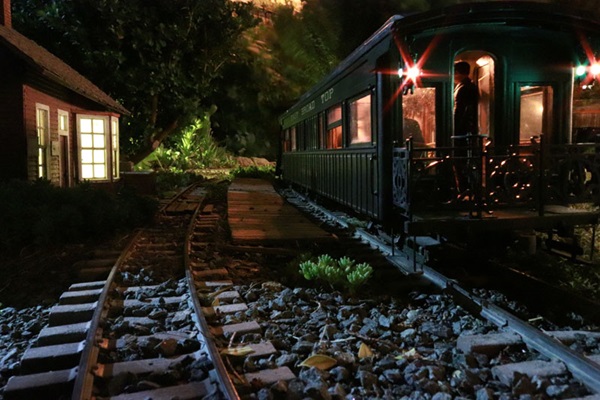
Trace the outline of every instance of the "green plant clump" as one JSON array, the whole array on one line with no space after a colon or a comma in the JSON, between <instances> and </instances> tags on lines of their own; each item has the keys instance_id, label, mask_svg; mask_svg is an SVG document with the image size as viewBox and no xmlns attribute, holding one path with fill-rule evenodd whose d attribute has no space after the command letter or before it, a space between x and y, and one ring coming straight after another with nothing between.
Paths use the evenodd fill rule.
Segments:
<instances>
[{"instance_id":1,"label":"green plant clump","mask_svg":"<svg viewBox=\"0 0 600 400\"><path fill-rule=\"evenodd\" d=\"M198 118L178 135L170 138L135 167L139 170L151 170L175 173L181 173L200 170L206 168L215 168L230 167L235 164L234 158L224 148L219 146L212 135L210 118L216 109L212 109L205 112L204 116Z\"/></svg>"},{"instance_id":2,"label":"green plant clump","mask_svg":"<svg viewBox=\"0 0 600 400\"><path fill-rule=\"evenodd\" d=\"M317 261L312 260L304 261L299 264L300 272L305 279L318 281L329 284L332 287L340 287L348 290L351 294L355 294L360 287L364 285L373 274L373 269L369 264L365 263L356 264L355 261L347 257L342 257L337 260L326 254L318 257Z\"/></svg>"}]
</instances>

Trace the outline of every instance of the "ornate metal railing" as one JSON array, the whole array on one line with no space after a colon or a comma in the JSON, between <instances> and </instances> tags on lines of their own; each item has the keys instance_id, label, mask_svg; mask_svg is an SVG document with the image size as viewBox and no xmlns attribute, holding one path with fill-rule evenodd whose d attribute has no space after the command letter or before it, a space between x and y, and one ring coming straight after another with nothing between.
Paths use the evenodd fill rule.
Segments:
<instances>
[{"instance_id":1,"label":"ornate metal railing","mask_svg":"<svg viewBox=\"0 0 600 400\"><path fill-rule=\"evenodd\" d=\"M505 208L523 207L536 210L542 215L546 205L557 204L563 205L587 202L600 204L600 144L548 145L536 139L525 145L502 147L493 147L484 135L455 139L458 144L451 147L415 148L408 141L406 147L394 149L393 166L393 203L409 218L414 211L439 210L463 210L481 218L482 212Z\"/></svg>"}]
</instances>

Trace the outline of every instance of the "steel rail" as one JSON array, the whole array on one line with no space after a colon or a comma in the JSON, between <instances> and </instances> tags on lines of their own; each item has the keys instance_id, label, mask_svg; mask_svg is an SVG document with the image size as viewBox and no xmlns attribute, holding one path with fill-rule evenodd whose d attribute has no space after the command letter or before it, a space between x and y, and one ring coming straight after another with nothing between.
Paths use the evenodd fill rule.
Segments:
<instances>
[{"instance_id":1,"label":"steel rail","mask_svg":"<svg viewBox=\"0 0 600 400\"><path fill-rule=\"evenodd\" d=\"M98 305L93 314L85 341L86 345L81 356L80 362L77 368L78 373L76 378L71 396L72 400L90 400L92 396L92 388L94 380L94 369L96 365L99 350L97 346L98 342L101 338L102 332L100 326L100 322L106 315L109 309L106 303L111 288L113 284L116 273L125 259L132 251L143 231L139 230L131 239L125 249L120 255L113 265L104 285L101 293L97 301Z\"/></svg>"},{"instance_id":2,"label":"steel rail","mask_svg":"<svg viewBox=\"0 0 600 400\"><path fill-rule=\"evenodd\" d=\"M190 192L199 184L197 183L193 183L182 189L179 193L168 200L165 204L161 206L160 210L158 210L159 213L163 213L166 212L167 208L173 204L179 199L181 198L189 192Z\"/></svg>"},{"instance_id":3,"label":"steel rail","mask_svg":"<svg viewBox=\"0 0 600 400\"><path fill-rule=\"evenodd\" d=\"M201 204L199 204L192 218L192 222L188 227L185 243L184 261L186 277L188 284L190 295L190 300L195 311L196 320L199 329L198 340L204 343L207 351L213 363L214 368L216 372L216 379L224 399L233 400L240 400L239 395L222 360L220 352L216 345L213 334L211 332L203 312L201 304L196 289L192 269L190 263L191 241L194 231L194 223L200 214L201 210Z\"/></svg>"},{"instance_id":4,"label":"steel rail","mask_svg":"<svg viewBox=\"0 0 600 400\"><path fill-rule=\"evenodd\" d=\"M600 395L600 365L586 357L572 350L557 340L510 313L493 304L470 293L459 285L453 280L425 265L421 265L418 269L418 275L434 284L442 290L450 291L464 300L469 302L478 310L481 317L501 328L506 328L518 334L528 346L536 350L547 357L564 363L568 370L592 392ZM407 274L415 274L413 262L408 256L399 256L400 250L362 229L358 228L354 232L357 237L386 254L389 261ZM341 220L339 217L305 197L295 192L300 197L313 207L337 222ZM341 221L344 227L348 226L345 222Z\"/></svg>"},{"instance_id":5,"label":"steel rail","mask_svg":"<svg viewBox=\"0 0 600 400\"><path fill-rule=\"evenodd\" d=\"M85 341L86 345L82 353L79 365L76 369L77 373L71 397L72 400L91 400L92 396L92 389L94 381L94 370L96 367L98 353L99 355L98 343L101 339L102 333L100 326L101 320L105 318L109 310L108 304L106 304L110 289L113 285L115 276L120 266L128 255L129 256L142 233L144 229L139 229L131 239L112 267L97 301L98 305L94 313L90 322L90 326ZM179 198L189 192L189 191L198 184L191 184L182 190L167 203L159 208L158 213L162 213Z\"/></svg>"}]
</instances>

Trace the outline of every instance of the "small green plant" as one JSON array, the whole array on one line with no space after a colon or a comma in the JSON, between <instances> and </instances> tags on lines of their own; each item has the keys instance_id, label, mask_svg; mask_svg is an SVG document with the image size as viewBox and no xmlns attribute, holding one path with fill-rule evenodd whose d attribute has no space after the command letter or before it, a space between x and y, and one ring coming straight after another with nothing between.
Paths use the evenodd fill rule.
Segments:
<instances>
[{"instance_id":1,"label":"small green plant","mask_svg":"<svg viewBox=\"0 0 600 400\"><path fill-rule=\"evenodd\" d=\"M347 257L343 257L337 260L327 254L322 254L316 261L312 260L303 261L299 263L300 274L306 279L318 281L329 284L332 287L341 287L347 289L351 294L355 294L360 287L365 284L372 275L373 269L369 264L363 263L356 265L354 260Z\"/></svg>"}]
</instances>

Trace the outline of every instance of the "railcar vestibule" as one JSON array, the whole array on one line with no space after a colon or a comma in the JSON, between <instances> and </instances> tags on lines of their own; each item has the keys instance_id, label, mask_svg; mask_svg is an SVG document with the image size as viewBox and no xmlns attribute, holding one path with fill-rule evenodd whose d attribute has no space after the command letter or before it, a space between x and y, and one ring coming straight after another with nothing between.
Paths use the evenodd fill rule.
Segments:
<instances>
[{"instance_id":1,"label":"railcar vestibule","mask_svg":"<svg viewBox=\"0 0 600 400\"><path fill-rule=\"evenodd\" d=\"M391 19L280 118L283 130L280 168L285 179L382 221L416 227L419 221L436 219L430 213L444 211L444 221L451 219L446 212L453 211L490 219L491 212L514 207L537 213L539 220L527 219L527 223L544 225L549 207L584 201L598 201L600 176L595 147L572 144L593 141L600 132L600 67L594 51L600 51L600 24L597 20L545 4L521 2L495 2L461 5L407 17L396 16ZM476 122L467 133L456 131L455 111L456 67L457 63L469 64L468 77L476 86Z\"/></svg>"}]
</instances>

